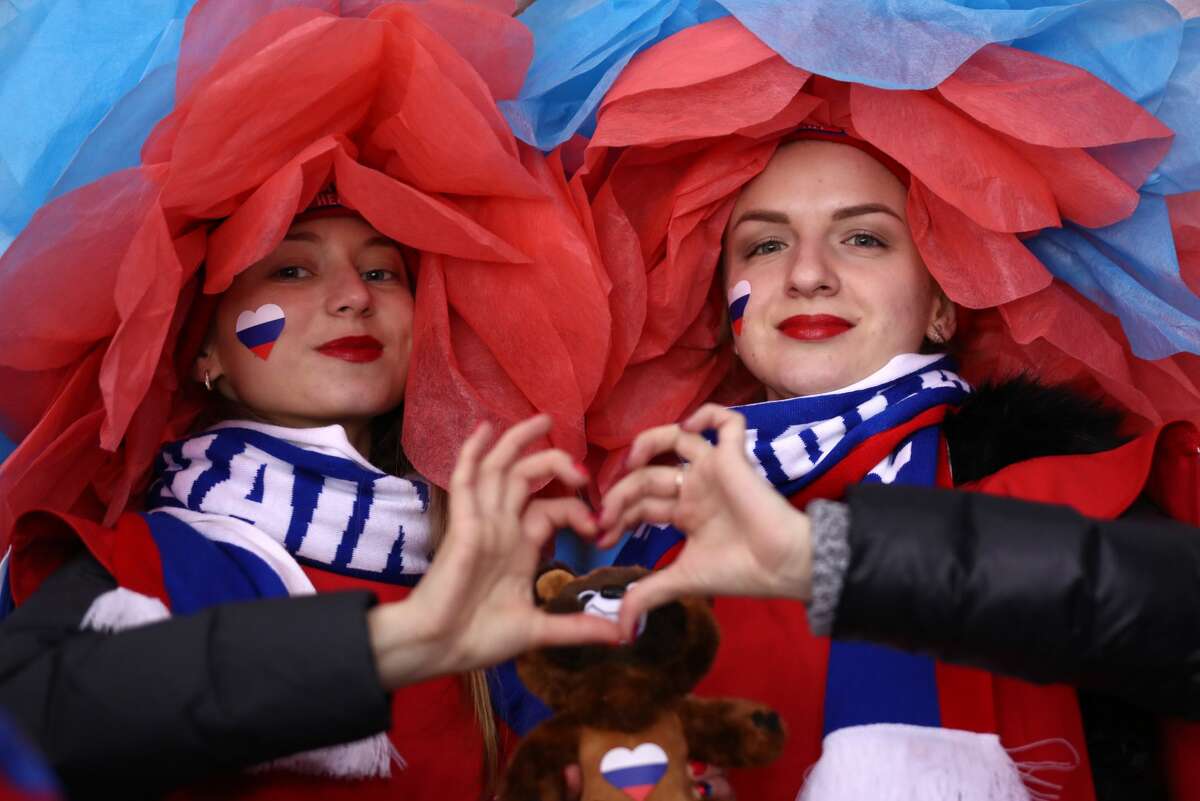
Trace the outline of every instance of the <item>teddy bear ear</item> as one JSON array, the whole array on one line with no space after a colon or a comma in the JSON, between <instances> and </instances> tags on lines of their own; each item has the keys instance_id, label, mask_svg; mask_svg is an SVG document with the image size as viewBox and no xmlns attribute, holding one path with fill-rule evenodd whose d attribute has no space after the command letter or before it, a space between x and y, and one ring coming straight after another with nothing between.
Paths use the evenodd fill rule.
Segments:
<instances>
[{"instance_id":1,"label":"teddy bear ear","mask_svg":"<svg viewBox=\"0 0 1200 801\"><path fill-rule=\"evenodd\" d=\"M538 601L543 604L556 597L562 588L576 577L571 572L560 568L555 568L547 571L538 577L535 586L535 591Z\"/></svg>"}]
</instances>

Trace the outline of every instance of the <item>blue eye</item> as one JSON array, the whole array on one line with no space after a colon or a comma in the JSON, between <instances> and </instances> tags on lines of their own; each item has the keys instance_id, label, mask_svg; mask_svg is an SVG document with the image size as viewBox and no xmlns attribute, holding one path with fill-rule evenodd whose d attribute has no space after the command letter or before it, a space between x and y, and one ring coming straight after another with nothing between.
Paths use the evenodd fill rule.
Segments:
<instances>
[{"instance_id":1,"label":"blue eye","mask_svg":"<svg viewBox=\"0 0 1200 801\"><path fill-rule=\"evenodd\" d=\"M753 246L748 253L746 257L751 257L774 254L780 251L785 247L785 243L778 239L769 239Z\"/></svg>"},{"instance_id":2,"label":"blue eye","mask_svg":"<svg viewBox=\"0 0 1200 801\"><path fill-rule=\"evenodd\" d=\"M851 235L845 240L846 243L856 247L874 248L881 247L886 247L885 243L877 237L871 234L863 232L859 232Z\"/></svg>"},{"instance_id":3,"label":"blue eye","mask_svg":"<svg viewBox=\"0 0 1200 801\"><path fill-rule=\"evenodd\" d=\"M400 274L392 269L378 269L368 270L361 273L363 280L369 282L385 282L402 280Z\"/></svg>"},{"instance_id":4,"label":"blue eye","mask_svg":"<svg viewBox=\"0 0 1200 801\"><path fill-rule=\"evenodd\" d=\"M277 269L272 273L272 277L283 280L297 280L311 276L311 272L305 268L295 265L286 265Z\"/></svg>"}]
</instances>

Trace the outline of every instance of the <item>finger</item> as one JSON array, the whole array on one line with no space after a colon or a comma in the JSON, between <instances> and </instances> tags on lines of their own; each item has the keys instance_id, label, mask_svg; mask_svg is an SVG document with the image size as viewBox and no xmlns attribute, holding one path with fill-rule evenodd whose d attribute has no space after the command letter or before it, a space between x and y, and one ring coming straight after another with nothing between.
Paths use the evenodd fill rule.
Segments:
<instances>
[{"instance_id":1,"label":"finger","mask_svg":"<svg viewBox=\"0 0 1200 801\"><path fill-rule=\"evenodd\" d=\"M475 429L464 442L460 450L450 481L450 491L469 487L473 484L476 473L480 455L491 433L491 425L486 420L477 425Z\"/></svg>"},{"instance_id":2,"label":"finger","mask_svg":"<svg viewBox=\"0 0 1200 801\"><path fill-rule=\"evenodd\" d=\"M628 506L646 497L654 497L672 499L678 496L680 489L679 477L682 467L652 466L635 469L611 487L603 497L599 522L602 527L607 527L620 516Z\"/></svg>"},{"instance_id":3,"label":"finger","mask_svg":"<svg viewBox=\"0 0 1200 801\"><path fill-rule=\"evenodd\" d=\"M625 457L625 468L630 470L642 467L658 454L662 452L664 448L669 448L669 444L673 443L679 431L679 426L671 424L645 429L634 438Z\"/></svg>"},{"instance_id":4,"label":"finger","mask_svg":"<svg viewBox=\"0 0 1200 801\"><path fill-rule=\"evenodd\" d=\"M460 525L465 522L472 526L477 516L477 501L475 484L477 476L479 459L491 435L491 425L485 421L480 423L463 444L450 479L448 497L449 525L447 529L448 539L458 527L452 524L457 521Z\"/></svg>"},{"instance_id":5,"label":"finger","mask_svg":"<svg viewBox=\"0 0 1200 801\"><path fill-rule=\"evenodd\" d=\"M623 641L631 641L634 636L637 623L641 616L658 606L683 596L701 592L701 588L691 587L683 578L682 573L669 567L638 580L634 586L628 590L622 601L618 618L618 623Z\"/></svg>"},{"instance_id":6,"label":"finger","mask_svg":"<svg viewBox=\"0 0 1200 801\"><path fill-rule=\"evenodd\" d=\"M551 614L537 611L532 628L530 648L574 645L588 643L602 643L615 644L620 641L620 631L617 624L598 616L579 613L573 614Z\"/></svg>"},{"instance_id":7,"label":"finger","mask_svg":"<svg viewBox=\"0 0 1200 801\"><path fill-rule=\"evenodd\" d=\"M633 442L626 460L626 468L631 470L645 466L655 457L668 453L673 453L689 461L696 461L709 451L712 446L703 438L696 434L683 431L677 424L648 429L637 436Z\"/></svg>"},{"instance_id":8,"label":"finger","mask_svg":"<svg viewBox=\"0 0 1200 801\"><path fill-rule=\"evenodd\" d=\"M506 468L514 461L524 449L549 432L552 422L549 415L541 414L526 419L512 426L501 436L488 454L484 458L480 468L488 470L501 470Z\"/></svg>"},{"instance_id":9,"label":"finger","mask_svg":"<svg viewBox=\"0 0 1200 801\"><path fill-rule=\"evenodd\" d=\"M717 447L728 454L734 452L745 455L745 418L742 414L715 404L705 404L680 425L685 431L700 432L707 430L717 430Z\"/></svg>"},{"instance_id":10,"label":"finger","mask_svg":"<svg viewBox=\"0 0 1200 801\"><path fill-rule=\"evenodd\" d=\"M541 548L554 532L564 527L569 527L583 536L591 536L598 530L586 504L578 498L572 497L536 500L530 503L522 520L522 530L527 540L536 550Z\"/></svg>"},{"instance_id":11,"label":"finger","mask_svg":"<svg viewBox=\"0 0 1200 801\"><path fill-rule=\"evenodd\" d=\"M505 482L504 509L511 513L517 513L526 503L531 489L551 479L557 479L570 487L580 487L587 483L588 477L582 466L575 463L566 452L558 449L547 449L525 457L517 461L508 472L508 476Z\"/></svg>"},{"instance_id":12,"label":"finger","mask_svg":"<svg viewBox=\"0 0 1200 801\"><path fill-rule=\"evenodd\" d=\"M680 424L683 430L695 433L699 433L707 429L718 429L732 417L744 418L740 414L718 404L706 403L697 409Z\"/></svg>"},{"instance_id":13,"label":"finger","mask_svg":"<svg viewBox=\"0 0 1200 801\"><path fill-rule=\"evenodd\" d=\"M515 424L501 435L491 449L482 459L479 464L477 481L479 504L482 510L496 510L503 501L506 473L510 466L524 449L548 432L551 422L547 415L538 415Z\"/></svg>"},{"instance_id":14,"label":"finger","mask_svg":"<svg viewBox=\"0 0 1200 801\"><path fill-rule=\"evenodd\" d=\"M603 530L600 537L596 541L596 547L602 549L607 549L612 547L620 542L621 538L626 532L624 529L614 527L614 528Z\"/></svg>"},{"instance_id":15,"label":"finger","mask_svg":"<svg viewBox=\"0 0 1200 801\"><path fill-rule=\"evenodd\" d=\"M611 542L615 536L632 529L643 522L655 524L675 524L674 516L677 508L677 499L642 498L624 510L615 524L606 527L602 542Z\"/></svg>"},{"instance_id":16,"label":"finger","mask_svg":"<svg viewBox=\"0 0 1200 801\"><path fill-rule=\"evenodd\" d=\"M746 421L744 415L726 410L728 414L717 428L717 446L724 454L740 456L742 460L749 461L746 452Z\"/></svg>"}]
</instances>

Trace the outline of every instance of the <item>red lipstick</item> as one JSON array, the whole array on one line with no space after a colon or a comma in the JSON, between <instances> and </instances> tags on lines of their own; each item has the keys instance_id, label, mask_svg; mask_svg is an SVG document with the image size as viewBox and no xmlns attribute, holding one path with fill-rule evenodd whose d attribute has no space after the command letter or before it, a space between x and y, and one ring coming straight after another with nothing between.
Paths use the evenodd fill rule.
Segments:
<instances>
[{"instance_id":1,"label":"red lipstick","mask_svg":"<svg viewBox=\"0 0 1200 801\"><path fill-rule=\"evenodd\" d=\"M357 363L371 362L381 357L383 348L382 343L370 336L350 336L329 341L317 348L320 353L327 356Z\"/></svg>"},{"instance_id":2,"label":"red lipstick","mask_svg":"<svg viewBox=\"0 0 1200 801\"><path fill-rule=\"evenodd\" d=\"M798 340L815 341L828 339L836 336L852 328L854 324L842 318L832 315L798 315L787 318L776 327L785 335Z\"/></svg>"}]
</instances>

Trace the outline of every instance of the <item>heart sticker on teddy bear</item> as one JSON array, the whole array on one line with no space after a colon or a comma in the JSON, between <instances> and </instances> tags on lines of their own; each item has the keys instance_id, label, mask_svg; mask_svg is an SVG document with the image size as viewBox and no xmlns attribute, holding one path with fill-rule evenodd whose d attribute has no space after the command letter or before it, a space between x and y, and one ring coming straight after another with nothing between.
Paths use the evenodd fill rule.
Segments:
<instances>
[{"instance_id":1,"label":"heart sticker on teddy bear","mask_svg":"<svg viewBox=\"0 0 1200 801\"><path fill-rule=\"evenodd\" d=\"M282 308L275 304L266 304L253 311L242 311L237 318L235 328L238 340L260 358L266 360L284 328L285 318Z\"/></svg>"},{"instance_id":2,"label":"heart sticker on teddy bear","mask_svg":"<svg viewBox=\"0 0 1200 801\"><path fill-rule=\"evenodd\" d=\"M600 770L602 775L609 783L637 801L643 801L666 772L668 765L668 758L664 750L656 743L642 743L632 750L624 747L614 748L605 753L600 762Z\"/></svg>"}]
</instances>

